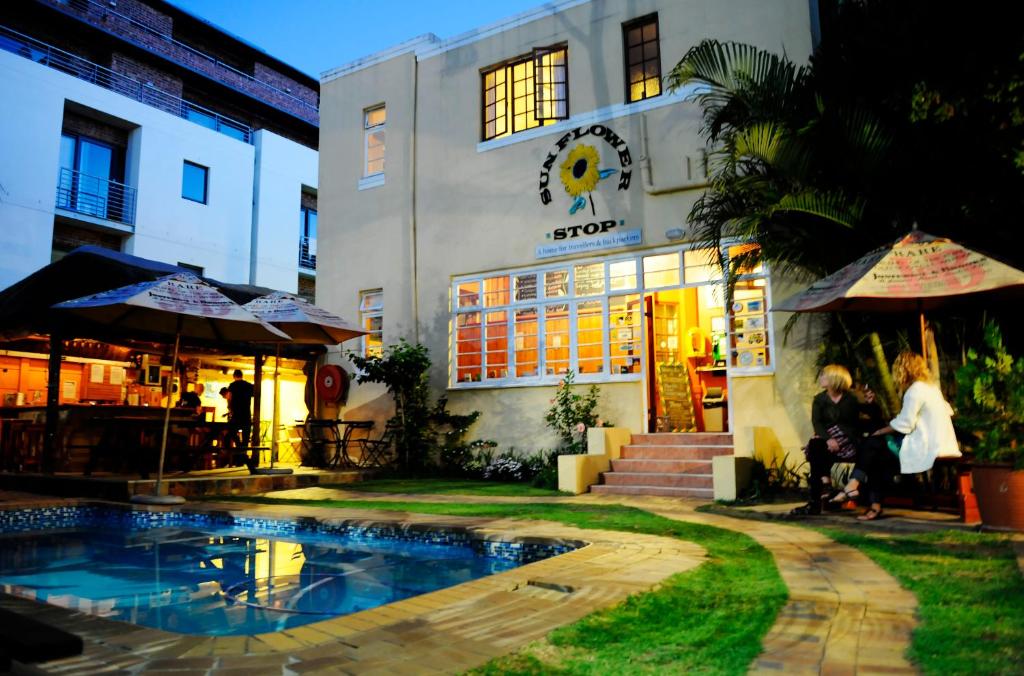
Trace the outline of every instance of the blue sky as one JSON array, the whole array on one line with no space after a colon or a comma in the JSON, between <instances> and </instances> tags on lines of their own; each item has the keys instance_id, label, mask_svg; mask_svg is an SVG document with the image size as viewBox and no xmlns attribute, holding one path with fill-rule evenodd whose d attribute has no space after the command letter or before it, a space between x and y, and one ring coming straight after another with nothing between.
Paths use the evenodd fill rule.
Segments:
<instances>
[{"instance_id":1,"label":"blue sky","mask_svg":"<svg viewBox=\"0 0 1024 676\"><path fill-rule=\"evenodd\" d=\"M447 38L544 4L544 0L247 0L169 0L172 4L201 17L261 48L273 56L315 77L330 69L425 33L433 33L442 38Z\"/></svg>"}]
</instances>

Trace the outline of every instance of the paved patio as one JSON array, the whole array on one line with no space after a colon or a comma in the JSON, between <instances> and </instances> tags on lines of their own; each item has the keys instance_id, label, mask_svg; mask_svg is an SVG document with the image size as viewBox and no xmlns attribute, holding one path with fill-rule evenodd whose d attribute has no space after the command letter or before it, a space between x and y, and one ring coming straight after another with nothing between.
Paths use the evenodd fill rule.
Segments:
<instances>
[{"instance_id":1,"label":"paved patio","mask_svg":"<svg viewBox=\"0 0 1024 676\"><path fill-rule=\"evenodd\" d=\"M259 673L348 673L371 674L456 673L513 651L557 627L619 602L630 594L650 590L666 577L699 565L705 553L699 545L673 539L610 531L584 530L547 522L436 516L368 510L340 510L302 506L249 506L190 503L190 509L228 509L237 513L312 517L320 519L464 527L493 538L539 537L587 541L591 544L574 552L475 581L359 613L273 634L216 638L183 636L120 623L1 595L1 606L30 611L44 620L83 635L88 648L82 657L48 664L46 669L63 674L126 673L206 674ZM916 599L863 554L808 529L766 520L754 521L695 511L700 502L663 498L615 498L596 496L537 498L379 494L315 487L275 492L273 497L473 503L564 502L579 504L626 504L664 517L744 532L771 551L791 596L764 641L764 651L751 667L754 673L819 674L916 673L904 656L916 623ZM37 496L0 494L3 507L39 502Z\"/></svg>"}]
</instances>

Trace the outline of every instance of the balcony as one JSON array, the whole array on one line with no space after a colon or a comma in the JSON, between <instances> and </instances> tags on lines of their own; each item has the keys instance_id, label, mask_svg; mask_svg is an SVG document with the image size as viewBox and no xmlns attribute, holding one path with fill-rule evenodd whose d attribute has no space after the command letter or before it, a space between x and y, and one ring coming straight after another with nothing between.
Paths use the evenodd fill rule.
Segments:
<instances>
[{"instance_id":1,"label":"balcony","mask_svg":"<svg viewBox=\"0 0 1024 676\"><path fill-rule=\"evenodd\" d=\"M136 206L136 189L116 181L90 176L68 168L61 168L56 193L56 208L65 210L100 219L112 221L134 227Z\"/></svg>"},{"instance_id":2,"label":"balcony","mask_svg":"<svg viewBox=\"0 0 1024 676\"><path fill-rule=\"evenodd\" d=\"M303 269L315 271L316 267L317 239L303 236L300 239L299 262L299 267Z\"/></svg>"},{"instance_id":3,"label":"balcony","mask_svg":"<svg viewBox=\"0 0 1024 676\"><path fill-rule=\"evenodd\" d=\"M37 40L6 27L0 26L0 49L13 53L95 85L99 86L247 143L253 143L253 130L248 126L156 88L150 84L144 83Z\"/></svg>"}]
</instances>

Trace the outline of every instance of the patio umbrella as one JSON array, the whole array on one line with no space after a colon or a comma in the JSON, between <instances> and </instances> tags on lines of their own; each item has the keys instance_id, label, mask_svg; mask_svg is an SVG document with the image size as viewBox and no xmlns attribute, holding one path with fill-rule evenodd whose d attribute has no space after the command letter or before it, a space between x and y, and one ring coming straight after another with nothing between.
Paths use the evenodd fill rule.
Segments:
<instances>
[{"instance_id":1,"label":"patio umbrella","mask_svg":"<svg viewBox=\"0 0 1024 676\"><path fill-rule=\"evenodd\" d=\"M923 356L926 352L924 312L944 304L955 298L1008 290L1019 290L1024 284L1024 272L944 238L936 237L916 229L892 244L875 250L832 274L814 283L804 291L775 306L774 311L811 312L846 311L914 312L919 313Z\"/></svg>"},{"instance_id":2,"label":"patio umbrella","mask_svg":"<svg viewBox=\"0 0 1024 676\"><path fill-rule=\"evenodd\" d=\"M350 324L342 318L295 295L283 292L275 292L246 303L243 307L261 319L286 332L292 337L293 342L309 344L326 345L338 344L346 340L366 334L367 332ZM276 432L279 424L279 369L280 353L279 345L275 361L272 430L271 473L278 473L272 468L278 452L278 441Z\"/></svg>"},{"instance_id":3,"label":"patio umbrella","mask_svg":"<svg viewBox=\"0 0 1024 676\"><path fill-rule=\"evenodd\" d=\"M177 273L151 281L135 284L56 304L54 308L66 310L114 328L175 335L172 364L176 364L181 337L229 341L289 341L288 335L261 320L192 273ZM158 477L154 496L135 495L133 501L165 504L183 502L178 496L160 496L171 405L171 392L168 386L168 399L165 409L158 468Z\"/></svg>"}]
</instances>

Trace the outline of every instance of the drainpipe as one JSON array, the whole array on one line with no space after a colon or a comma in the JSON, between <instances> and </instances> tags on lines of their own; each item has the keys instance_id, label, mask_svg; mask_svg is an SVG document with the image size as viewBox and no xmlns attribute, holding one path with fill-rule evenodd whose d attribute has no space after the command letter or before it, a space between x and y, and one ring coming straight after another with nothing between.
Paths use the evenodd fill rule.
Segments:
<instances>
[{"instance_id":1,"label":"drainpipe","mask_svg":"<svg viewBox=\"0 0 1024 676\"><path fill-rule=\"evenodd\" d=\"M689 182L676 185L663 187L655 186L653 181L651 161L648 148L648 137L646 113L640 113L641 137L641 155L639 159L642 185L646 195L660 195L706 188L711 184L707 180L693 181L694 168L690 158L687 156L687 170ZM705 175L707 174L706 165L708 160L704 154L703 161Z\"/></svg>"},{"instance_id":2,"label":"drainpipe","mask_svg":"<svg viewBox=\"0 0 1024 676\"><path fill-rule=\"evenodd\" d=\"M418 90L418 60L415 50L412 55L412 121L410 145L410 182L411 188L410 233L412 278L411 280L413 327L413 342L418 344L420 336L418 299L418 257L417 234L417 192L416 154L417 142L416 134L418 114L417 104Z\"/></svg>"}]
</instances>

